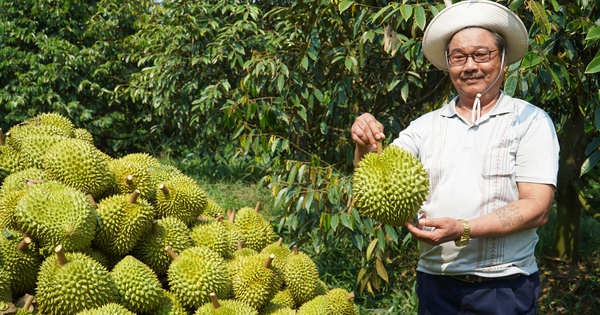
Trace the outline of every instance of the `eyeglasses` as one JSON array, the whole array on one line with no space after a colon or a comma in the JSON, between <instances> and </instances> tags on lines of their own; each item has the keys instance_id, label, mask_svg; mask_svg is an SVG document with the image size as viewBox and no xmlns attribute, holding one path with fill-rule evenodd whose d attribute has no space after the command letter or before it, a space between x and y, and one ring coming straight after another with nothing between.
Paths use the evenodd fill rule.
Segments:
<instances>
[{"instance_id":1,"label":"eyeglasses","mask_svg":"<svg viewBox=\"0 0 600 315\"><path fill-rule=\"evenodd\" d=\"M447 55L450 66L461 66L467 63L469 55L475 63L485 63L490 62L492 53L499 49L494 50L479 50L470 54L463 53L457 52L453 53L449 56Z\"/></svg>"}]
</instances>

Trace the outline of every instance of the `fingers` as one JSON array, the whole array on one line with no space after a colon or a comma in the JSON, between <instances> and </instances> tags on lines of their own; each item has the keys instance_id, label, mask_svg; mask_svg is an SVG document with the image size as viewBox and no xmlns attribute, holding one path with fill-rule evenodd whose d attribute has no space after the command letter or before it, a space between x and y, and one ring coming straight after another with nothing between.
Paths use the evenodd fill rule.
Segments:
<instances>
[{"instance_id":1,"label":"fingers","mask_svg":"<svg viewBox=\"0 0 600 315\"><path fill-rule=\"evenodd\" d=\"M376 120L374 116L368 113L365 113L358 117L355 121L351 128L351 135L353 140L357 145L364 146L370 145L375 150L377 141L382 141L385 137L383 133L383 125Z\"/></svg>"}]
</instances>

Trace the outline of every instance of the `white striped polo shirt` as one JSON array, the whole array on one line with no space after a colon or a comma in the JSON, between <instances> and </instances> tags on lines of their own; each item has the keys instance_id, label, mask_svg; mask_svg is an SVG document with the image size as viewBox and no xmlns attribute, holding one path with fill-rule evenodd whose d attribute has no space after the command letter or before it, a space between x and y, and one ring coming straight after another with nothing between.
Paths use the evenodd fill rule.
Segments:
<instances>
[{"instance_id":1,"label":"white striped polo shirt","mask_svg":"<svg viewBox=\"0 0 600 315\"><path fill-rule=\"evenodd\" d=\"M412 122L392 143L403 147L417 156L423 163L430 177L430 193L421 210L428 218L445 217L472 219L492 212L519 198L517 182L530 182L556 185L558 166L559 145L552 120L543 110L525 101L511 97L501 92L501 96L492 110L481 118L478 125L471 125L458 116L455 107L456 98L439 109L424 115ZM538 270L533 251L538 240L537 232L533 229L506 236L474 239L465 247L457 247L452 241L437 246L421 243L421 254L417 270L432 274L474 274L482 276L503 276L517 273L530 274Z\"/></svg>"}]
</instances>

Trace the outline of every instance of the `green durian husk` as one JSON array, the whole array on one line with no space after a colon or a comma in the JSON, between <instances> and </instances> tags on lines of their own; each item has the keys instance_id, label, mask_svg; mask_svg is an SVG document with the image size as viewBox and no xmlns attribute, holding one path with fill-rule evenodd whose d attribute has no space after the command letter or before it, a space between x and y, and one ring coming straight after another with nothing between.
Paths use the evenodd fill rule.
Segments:
<instances>
[{"instance_id":1,"label":"green durian husk","mask_svg":"<svg viewBox=\"0 0 600 315\"><path fill-rule=\"evenodd\" d=\"M379 154L372 152L365 155L356 168L353 175L353 184L354 204L360 213L381 223L393 226L402 226L416 215L426 199L429 192L429 182L428 175L422 163L413 155L404 149L394 145L390 145Z\"/></svg>"},{"instance_id":2,"label":"green durian husk","mask_svg":"<svg viewBox=\"0 0 600 315\"><path fill-rule=\"evenodd\" d=\"M120 304L132 312L137 313L143 313L151 311L158 307L163 297L163 291L162 286L154 272L147 266L132 256L128 255L115 265L110 274L114 281L118 291Z\"/></svg>"}]
</instances>

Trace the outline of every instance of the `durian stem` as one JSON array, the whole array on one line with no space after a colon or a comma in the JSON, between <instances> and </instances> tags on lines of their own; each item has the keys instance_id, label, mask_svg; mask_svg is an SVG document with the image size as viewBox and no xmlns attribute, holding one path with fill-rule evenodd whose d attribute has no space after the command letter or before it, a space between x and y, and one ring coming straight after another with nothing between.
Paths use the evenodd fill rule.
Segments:
<instances>
[{"instance_id":1,"label":"durian stem","mask_svg":"<svg viewBox=\"0 0 600 315\"><path fill-rule=\"evenodd\" d=\"M28 249L29 245L31 244L32 240L30 237L24 237L22 241L18 244L17 249L22 252Z\"/></svg>"},{"instance_id":2,"label":"durian stem","mask_svg":"<svg viewBox=\"0 0 600 315\"><path fill-rule=\"evenodd\" d=\"M34 296L29 294L27 294L23 307L23 309L28 310L31 308L34 298Z\"/></svg>"},{"instance_id":3,"label":"durian stem","mask_svg":"<svg viewBox=\"0 0 600 315\"><path fill-rule=\"evenodd\" d=\"M23 180L26 182L26 186L29 187L35 184L39 184L44 183L44 180L25 179Z\"/></svg>"},{"instance_id":4,"label":"durian stem","mask_svg":"<svg viewBox=\"0 0 600 315\"><path fill-rule=\"evenodd\" d=\"M355 292L350 292L347 297L347 299L346 297L347 301L349 301L353 300L355 296L354 293Z\"/></svg>"},{"instance_id":5,"label":"durian stem","mask_svg":"<svg viewBox=\"0 0 600 315\"><path fill-rule=\"evenodd\" d=\"M157 220L153 220L152 225L152 234L158 234L158 222Z\"/></svg>"},{"instance_id":6,"label":"durian stem","mask_svg":"<svg viewBox=\"0 0 600 315\"><path fill-rule=\"evenodd\" d=\"M275 255L274 254L270 254L266 261L265 262L264 267L266 268L270 268L271 265L273 260L275 257Z\"/></svg>"},{"instance_id":7,"label":"durian stem","mask_svg":"<svg viewBox=\"0 0 600 315\"><path fill-rule=\"evenodd\" d=\"M237 244L237 248L238 250L242 250L243 248L243 243L240 241L238 241Z\"/></svg>"},{"instance_id":8,"label":"durian stem","mask_svg":"<svg viewBox=\"0 0 600 315\"><path fill-rule=\"evenodd\" d=\"M299 253L297 245L294 245L292 250L293 250L294 255L298 255Z\"/></svg>"},{"instance_id":9,"label":"durian stem","mask_svg":"<svg viewBox=\"0 0 600 315\"><path fill-rule=\"evenodd\" d=\"M58 245L55 249L55 252L57 256L59 265L62 266L66 265L68 261L67 260L64 250L63 246L62 245Z\"/></svg>"},{"instance_id":10,"label":"durian stem","mask_svg":"<svg viewBox=\"0 0 600 315\"><path fill-rule=\"evenodd\" d=\"M197 221L204 222L206 222L210 219L208 218L207 217L203 215L199 215L197 218Z\"/></svg>"},{"instance_id":11,"label":"durian stem","mask_svg":"<svg viewBox=\"0 0 600 315\"><path fill-rule=\"evenodd\" d=\"M125 179L126 184L128 185L132 185L133 183L133 177L130 173L130 175L128 175Z\"/></svg>"},{"instance_id":12,"label":"durian stem","mask_svg":"<svg viewBox=\"0 0 600 315\"><path fill-rule=\"evenodd\" d=\"M381 154L383 150L382 140L377 140L376 144L377 146L377 154ZM379 122L378 124L378 128L381 133L383 130L383 124L382 126Z\"/></svg>"},{"instance_id":13,"label":"durian stem","mask_svg":"<svg viewBox=\"0 0 600 315\"><path fill-rule=\"evenodd\" d=\"M97 204L94 199L93 195L88 193L87 195L86 195L89 200L91 204L94 209L97 209Z\"/></svg>"},{"instance_id":14,"label":"durian stem","mask_svg":"<svg viewBox=\"0 0 600 315\"><path fill-rule=\"evenodd\" d=\"M260 203L260 201L258 201L256 205L254 210L257 212L259 211Z\"/></svg>"},{"instance_id":15,"label":"durian stem","mask_svg":"<svg viewBox=\"0 0 600 315\"><path fill-rule=\"evenodd\" d=\"M212 302L213 308L216 309L220 308L220 305L217 298L216 294L213 292L212 291L209 295Z\"/></svg>"},{"instance_id":16,"label":"durian stem","mask_svg":"<svg viewBox=\"0 0 600 315\"><path fill-rule=\"evenodd\" d=\"M229 208L227 214L228 214L228 218L231 223L234 223L235 218L235 214L231 208Z\"/></svg>"},{"instance_id":17,"label":"durian stem","mask_svg":"<svg viewBox=\"0 0 600 315\"><path fill-rule=\"evenodd\" d=\"M129 202L131 204L135 204L137 200L137 199L140 195L141 194L140 190L137 189L133 191L134 192L130 195Z\"/></svg>"},{"instance_id":18,"label":"durian stem","mask_svg":"<svg viewBox=\"0 0 600 315\"><path fill-rule=\"evenodd\" d=\"M283 239L284 238L280 237L277 243L277 246L281 247L283 243Z\"/></svg>"},{"instance_id":19,"label":"durian stem","mask_svg":"<svg viewBox=\"0 0 600 315\"><path fill-rule=\"evenodd\" d=\"M3 146L4 144L4 134L2 128L0 128L0 146Z\"/></svg>"},{"instance_id":20,"label":"durian stem","mask_svg":"<svg viewBox=\"0 0 600 315\"><path fill-rule=\"evenodd\" d=\"M215 218L215 220L221 222L222 224L223 220L223 216L224 215L220 214Z\"/></svg>"},{"instance_id":21,"label":"durian stem","mask_svg":"<svg viewBox=\"0 0 600 315\"><path fill-rule=\"evenodd\" d=\"M169 255L173 260L177 259L178 255L174 252L170 246L166 246L165 249Z\"/></svg>"},{"instance_id":22,"label":"durian stem","mask_svg":"<svg viewBox=\"0 0 600 315\"><path fill-rule=\"evenodd\" d=\"M165 184L163 183L161 183L159 187L160 190L166 195L170 194L169 193L169 190Z\"/></svg>"}]
</instances>

